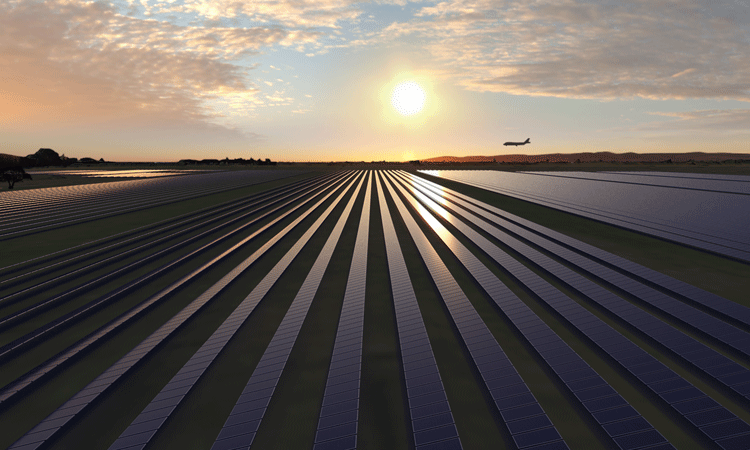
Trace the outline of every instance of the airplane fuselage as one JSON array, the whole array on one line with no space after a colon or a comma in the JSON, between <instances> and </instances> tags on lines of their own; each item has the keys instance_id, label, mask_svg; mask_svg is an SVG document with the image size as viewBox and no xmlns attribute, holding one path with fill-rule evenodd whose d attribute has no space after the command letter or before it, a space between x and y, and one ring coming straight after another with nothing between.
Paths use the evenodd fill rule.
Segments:
<instances>
[{"instance_id":1,"label":"airplane fuselage","mask_svg":"<svg viewBox=\"0 0 750 450\"><path fill-rule=\"evenodd\" d=\"M514 146L524 145L528 143L530 143L530 139L525 140L527 141L521 142L507 142L502 145L507 146L511 145Z\"/></svg>"}]
</instances>

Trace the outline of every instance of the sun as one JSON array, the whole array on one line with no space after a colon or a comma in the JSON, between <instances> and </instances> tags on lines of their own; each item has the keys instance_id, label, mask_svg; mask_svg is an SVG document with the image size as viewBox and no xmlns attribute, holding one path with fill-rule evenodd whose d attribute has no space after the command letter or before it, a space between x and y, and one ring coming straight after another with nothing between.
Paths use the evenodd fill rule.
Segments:
<instances>
[{"instance_id":1,"label":"sun","mask_svg":"<svg viewBox=\"0 0 750 450\"><path fill-rule=\"evenodd\" d=\"M393 107L403 116L410 116L420 112L424 107L426 95L424 90L420 85L413 81L404 81L395 86L391 99Z\"/></svg>"}]
</instances>

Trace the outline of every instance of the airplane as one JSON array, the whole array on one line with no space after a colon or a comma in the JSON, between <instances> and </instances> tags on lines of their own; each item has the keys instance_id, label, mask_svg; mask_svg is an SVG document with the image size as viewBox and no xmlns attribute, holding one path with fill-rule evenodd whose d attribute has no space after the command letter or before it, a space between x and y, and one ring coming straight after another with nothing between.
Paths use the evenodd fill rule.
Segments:
<instances>
[{"instance_id":1,"label":"airplane","mask_svg":"<svg viewBox=\"0 0 750 450\"><path fill-rule=\"evenodd\" d=\"M523 142L506 142L502 145L508 146L511 145L515 146L524 145L528 143L530 143L530 138L527 138L527 140Z\"/></svg>"}]
</instances>

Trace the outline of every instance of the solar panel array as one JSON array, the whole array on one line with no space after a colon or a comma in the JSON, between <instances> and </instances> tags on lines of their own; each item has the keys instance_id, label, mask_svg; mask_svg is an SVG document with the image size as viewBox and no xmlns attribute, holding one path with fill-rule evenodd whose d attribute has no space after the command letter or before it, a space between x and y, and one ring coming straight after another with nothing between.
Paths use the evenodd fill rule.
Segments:
<instances>
[{"instance_id":1,"label":"solar panel array","mask_svg":"<svg viewBox=\"0 0 750 450\"><path fill-rule=\"evenodd\" d=\"M299 429L306 440L299 446L316 450L346 450L380 445L372 431L383 425L363 422L363 418L392 413L370 404L374 397L393 394L363 382L365 362L391 361L401 402L390 403L406 421L399 445L418 450L474 449L477 437L466 434L477 413L499 432L492 446L533 450L573 449L579 434L591 438L591 448L674 449L672 437L695 448L750 449L750 309L596 248L411 173L400 171L343 171L315 176L281 187L0 270L0 373L16 374L0 385L0 419L6 422L25 405L67 371L81 370L102 348L130 332L152 312L183 296L182 306L140 341L118 351L112 365L97 373L83 371L82 389L43 400L45 418L20 419L17 426L2 428L9 449L33 449L70 445L71 436L91 435L91 417L122 390L141 385L136 373L150 367L155 375L171 343L188 338L191 327L223 307L226 315L199 341L189 341L189 353L181 367L147 381L157 388L140 406L123 408L124 420L107 428L110 440L74 443L82 448L152 449L179 433L207 435L212 449L258 448ZM225 410L206 431L184 426L185 412L201 403L214 374L228 366L236 349L259 355ZM525 174L517 177L680 190L696 195L729 193L728 179L693 189L689 177L651 180L652 174ZM270 317L266 307L282 301L273 294L292 279L300 280L263 344L244 341L250 323ZM335 304L335 312L320 326L331 333L330 347L310 349L308 324L313 306ZM460 360L473 374L479 398L485 407L466 410L453 366ZM321 374L317 382L304 386L304 399L289 399L289 381L305 369ZM77 219L81 191L55 191L60 213ZM393 305L392 326L367 320L367 304L378 301ZM302 423L283 423L271 406L297 407L304 410ZM369 341L376 331L394 330L395 346L390 350ZM299 367L299 354L314 351L322 355L324 367ZM77 336L71 331L110 310L109 319ZM346 253L348 273L331 271L333 252ZM367 282L380 269L388 281L386 292ZM437 346L441 339L452 339L461 350L448 354ZM472 184L500 191L484 174ZM161 287L144 298L139 291L160 280ZM575 416L564 417L556 410L564 400ZM341 285L339 303L328 294L332 285ZM116 214L132 207L110 204L107 214ZM444 317L449 329L436 328L435 315ZM44 350L54 336L62 350ZM537 373L544 373L553 385L540 384ZM314 252L305 272L294 272ZM179 194L187 198L203 195L188 189ZM476 290L464 291L464 280L470 280ZM106 195L87 187L93 199ZM199 406L188 415L206 416ZM223 305L241 293L231 309ZM455 180L469 175L440 174ZM371 247L382 236L383 249Z\"/></svg>"},{"instance_id":2,"label":"solar panel array","mask_svg":"<svg viewBox=\"0 0 750 450\"><path fill-rule=\"evenodd\" d=\"M86 185L69 186L26 191L6 192L0 197L0 205L5 213L0 220L0 241L23 235L91 220L154 207L211 194L293 176L303 172L291 170L279 171L246 171L203 173L186 176L145 179Z\"/></svg>"},{"instance_id":3,"label":"solar panel array","mask_svg":"<svg viewBox=\"0 0 750 450\"><path fill-rule=\"evenodd\" d=\"M573 175L560 176L490 171L422 171L426 173L465 183L567 212L745 261L750 261L750 228L746 226L750 218L750 189L747 182L694 179L683 180L692 187L688 189L674 186L675 177L650 177L640 184L615 181L626 176L617 174ZM711 183L729 183L733 187L720 187L731 191L713 191Z\"/></svg>"},{"instance_id":4,"label":"solar panel array","mask_svg":"<svg viewBox=\"0 0 750 450\"><path fill-rule=\"evenodd\" d=\"M346 401L339 394L360 390L366 278L372 184L372 175L367 182L362 212L359 223L355 247L340 316L319 419L313 450L337 449L342 450L355 449L357 441L357 427L359 404L359 397L354 401Z\"/></svg>"}]
</instances>

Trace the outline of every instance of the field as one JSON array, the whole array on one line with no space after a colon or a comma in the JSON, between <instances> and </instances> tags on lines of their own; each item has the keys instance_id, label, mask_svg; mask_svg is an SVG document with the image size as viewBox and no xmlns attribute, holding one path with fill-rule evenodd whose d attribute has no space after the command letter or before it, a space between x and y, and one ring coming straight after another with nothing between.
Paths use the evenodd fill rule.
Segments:
<instances>
[{"instance_id":1,"label":"field","mask_svg":"<svg viewBox=\"0 0 750 450\"><path fill-rule=\"evenodd\" d=\"M63 186L78 179L44 178L51 200L35 199L31 190L0 194L6 212L0 240L0 448L274 448L447 449L548 448L750 448L750 339L750 280L747 263L418 171L411 165L280 165L272 169L182 176L132 184L98 180L75 190L80 202ZM603 164L589 169L623 170L622 165ZM549 170L542 164L521 170Z\"/></svg>"}]
</instances>

